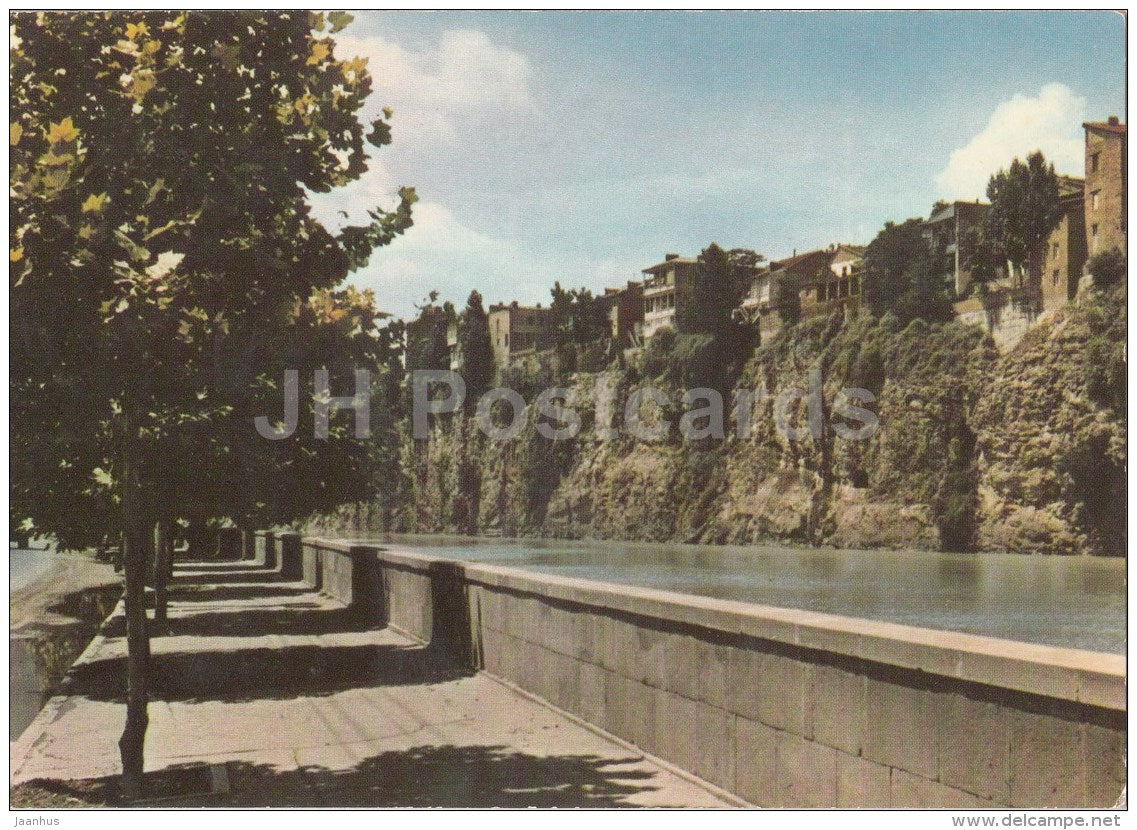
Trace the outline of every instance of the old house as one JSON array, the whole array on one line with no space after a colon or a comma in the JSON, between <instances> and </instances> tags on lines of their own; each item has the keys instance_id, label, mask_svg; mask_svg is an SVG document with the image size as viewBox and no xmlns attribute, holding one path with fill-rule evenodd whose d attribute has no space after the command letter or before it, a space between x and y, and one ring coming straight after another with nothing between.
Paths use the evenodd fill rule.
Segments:
<instances>
[{"instance_id":1,"label":"old house","mask_svg":"<svg viewBox=\"0 0 1137 830\"><path fill-rule=\"evenodd\" d=\"M1127 249L1127 232L1126 228L1127 136L1126 126L1114 115L1105 122L1087 122L1083 124L1085 131L1085 173L1084 206L1087 245L1089 257L1115 249L1125 253Z\"/></svg>"},{"instance_id":2,"label":"old house","mask_svg":"<svg viewBox=\"0 0 1137 830\"><path fill-rule=\"evenodd\" d=\"M924 234L935 259L934 266L942 277L945 285L949 286L956 297L966 297L970 292L972 282L971 263L983 220L990 206L977 200L975 202L959 201L944 204L934 211L925 224Z\"/></svg>"},{"instance_id":3,"label":"old house","mask_svg":"<svg viewBox=\"0 0 1137 830\"><path fill-rule=\"evenodd\" d=\"M1075 297L1087 256L1084 189L1084 179L1063 176L1059 178L1060 221L1048 238L1041 256L1042 268L1039 286L1042 310L1047 311L1064 305Z\"/></svg>"},{"instance_id":4,"label":"old house","mask_svg":"<svg viewBox=\"0 0 1137 830\"><path fill-rule=\"evenodd\" d=\"M678 331L677 319L682 319L683 315L676 313L681 309L685 309L690 300L698 264L696 259L670 253L665 255L664 261L643 269L645 277L643 284L643 336L646 341L658 330L665 327Z\"/></svg>"},{"instance_id":5,"label":"old house","mask_svg":"<svg viewBox=\"0 0 1137 830\"><path fill-rule=\"evenodd\" d=\"M850 246L831 245L826 248L795 255L783 260L771 262L771 291L776 292L778 283L796 285L800 296L802 316L826 313L839 305L855 302L849 292L852 286L856 286L855 296L859 298L860 290L859 256L853 256L854 249ZM832 267L840 250L841 254L840 267L845 270L841 277ZM858 263L854 274L853 261Z\"/></svg>"},{"instance_id":6,"label":"old house","mask_svg":"<svg viewBox=\"0 0 1137 830\"><path fill-rule=\"evenodd\" d=\"M488 317L491 343L496 365L501 366L507 365L514 357L550 347L552 341L550 326L550 309L541 307L524 307L515 301L509 304L495 304L490 306Z\"/></svg>"}]
</instances>

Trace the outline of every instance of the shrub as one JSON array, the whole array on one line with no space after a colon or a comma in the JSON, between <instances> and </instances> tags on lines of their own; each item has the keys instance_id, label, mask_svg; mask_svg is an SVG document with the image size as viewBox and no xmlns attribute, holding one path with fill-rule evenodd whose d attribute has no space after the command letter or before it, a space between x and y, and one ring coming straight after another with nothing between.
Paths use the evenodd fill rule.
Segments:
<instances>
[{"instance_id":1,"label":"shrub","mask_svg":"<svg viewBox=\"0 0 1137 830\"><path fill-rule=\"evenodd\" d=\"M1088 271L1093 277L1095 285L1102 287L1109 287L1116 284L1125 277L1127 270L1127 263L1125 255L1117 249L1112 250L1097 254L1089 260Z\"/></svg>"}]
</instances>

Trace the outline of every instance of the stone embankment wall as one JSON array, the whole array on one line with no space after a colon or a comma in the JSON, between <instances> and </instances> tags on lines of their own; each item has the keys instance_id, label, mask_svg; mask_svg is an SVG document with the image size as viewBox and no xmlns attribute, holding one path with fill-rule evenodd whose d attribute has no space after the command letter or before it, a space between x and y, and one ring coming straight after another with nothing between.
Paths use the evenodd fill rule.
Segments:
<instances>
[{"instance_id":1,"label":"stone embankment wall","mask_svg":"<svg viewBox=\"0 0 1137 830\"><path fill-rule=\"evenodd\" d=\"M717 600L349 545L291 536L267 539L286 568L290 555L301 557L305 574L320 575L322 590L422 642L458 669L485 671L758 806L1057 807L1109 807L1116 803L1125 780L1125 662L1123 657Z\"/></svg>"}]
</instances>

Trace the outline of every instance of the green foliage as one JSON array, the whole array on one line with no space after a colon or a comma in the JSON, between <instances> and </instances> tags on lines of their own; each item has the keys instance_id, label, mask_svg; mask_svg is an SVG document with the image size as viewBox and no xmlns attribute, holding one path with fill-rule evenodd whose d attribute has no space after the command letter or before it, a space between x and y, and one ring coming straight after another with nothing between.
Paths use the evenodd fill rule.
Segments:
<instances>
[{"instance_id":1,"label":"green foliage","mask_svg":"<svg viewBox=\"0 0 1137 830\"><path fill-rule=\"evenodd\" d=\"M932 515L937 527L941 550L960 552L974 550L977 536L978 486L978 473L975 461L975 436L968 427L961 412L957 411L955 421L948 425L947 434L951 436L947 442L943 477L931 502Z\"/></svg>"},{"instance_id":2,"label":"green foliage","mask_svg":"<svg viewBox=\"0 0 1137 830\"><path fill-rule=\"evenodd\" d=\"M656 330L646 343L641 355L641 374L646 378L656 378L661 376L668 368L677 340L677 333L671 328L666 326Z\"/></svg>"},{"instance_id":3,"label":"green foliage","mask_svg":"<svg viewBox=\"0 0 1137 830\"><path fill-rule=\"evenodd\" d=\"M450 368L450 355L447 340L448 328L455 318L453 306L447 303L442 306L428 304L421 308L418 317L406 326L406 367L409 372L416 370L442 370Z\"/></svg>"},{"instance_id":4,"label":"green foliage","mask_svg":"<svg viewBox=\"0 0 1137 830\"><path fill-rule=\"evenodd\" d=\"M487 315L484 308L481 295L476 291L472 291L458 324L458 347L461 359L461 373L466 385L467 402L473 404L491 387L495 368Z\"/></svg>"},{"instance_id":5,"label":"green foliage","mask_svg":"<svg viewBox=\"0 0 1137 830\"><path fill-rule=\"evenodd\" d=\"M903 326L912 320L945 321L953 317L953 308L947 290L940 280L933 265L933 254L924 235L924 221L913 217L898 225L889 221L867 247L864 258L864 302L877 316L892 312Z\"/></svg>"},{"instance_id":6,"label":"green foliage","mask_svg":"<svg viewBox=\"0 0 1137 830\"><path fill-rule=\"evenodd\" d=\"M680 306L678 313L683 316L676 321L680 331L707 334L717 337L728 336L736 326L733 320L733 314L749 287L749 280L760 256L752 251L736 249L729 253L713 243L700 253L688 301Z\"/></svg>"},{"instance_id":7,"label":"green foliage","mask_svg":"<svg viewBox=\"0 0 1137 830\"><path fill-rule=\"evenodd\" d=\"M1116 248L1108 251L1097 254L1088 261L1088 271L1093 277L1095 286L1105 288L1112 287L1125 278L1127 273L1127 263L1125 254Z\"/></svg>"},{"instance_id":8,"label":"green foliage","mask_svg":"<svg viewBox=\"0 0 1137 830\"><path fill-rule=\"evenodd\" d=\"M961 262L959 267L969 272L973 283L982 287L997 279L1005 265L1006 255L997 241L989 238L982 227L972 227L967 230L960 244Z\"/></svg>"},{"instance_id":9,"label":"green foliage","mask_svg":"<svg viewBox=\"0 0 1137 830\"><path fill-rule=\"evenodd\" d=\"M1060 220L1058 179L1053 164L1047 164L1041 151L1029 154L1025 163L1015 158L1008 169L999 171L991 177L985 193L992 204L984 219L984 234L1013 263L1020 266L1029 263L1032 276L1036 279L1040 276L1042 246Z\"/></svg>"},{"instance_id":10,"label":"green foliage","mask_svg":"<svg viewBox=\"0 0 1137 830\"><path fill-rule=\"evenodd\" d=\"M12 104L10 296L15 323L12 355L12 391L27 407L13 423L13 445L23 452L40 443L44 428L34 412L64 406L66 442L52 448L65 463L35 465L67 473L32 474L33 463L19 463L21 505L44 530L74 535L59 519L67 511L90 515L121 509L128 465L139 479L133 503L145 514L200 499L201 478L171 479L170 469L213 470L202 456L216 458L216 469L233 470L235 457L256 453L241 444L248 432L231 425L251 400L239 387L279 381L278 365L252 338L291 337L294 306L335 285L375 247L409 226L413 191L405 190L395 211L372 210L369 223L332 235L309 214L307 192L324 192L358 178L366 168L363 129L355 117L372 85L363 60L337 60L332 41L313 32L307 12L112 12L99 14L21 14L14 16L10 71ZM116 522L101 518L91 524L108 531Z\"/></svg>"},{"instance_id":11,"label":"green foliage","mask_svg":"<svg viewBox=\"0 0 1137 830\"><path fill-rule=\"evenodd\" d=\"M799 287L795 278L790 274L780 274L773 282L771 287L772 297L772 305L776 309L783 327L790 327L795 326L800 322L802 311Z\"/></svg>"},{"instance_id":12,"label":"green foliage","mask_svg":"<svg viewBox=\"0 0 1137 830\"><path fill-rule=\"evenodd\" d=\"M1126 330L1127 318L1125 300L1127 293L1126 288L1122 286L1103 296L1093 297L1085 302L1084 307L1090 334L1082 358L1082 369L1087 395L1098 405L1109 408L1120 418L1125 418L1127 410L1127 369Z\"/></svg>"},{"instance_id":13,"label":"green foliage","mask_svg":"<svg viewBox=\"0 0 1137 830\"><path fill-rule=\"evenodd\" d=\"M607 303L603 297L594 297L588 288L564 290L557 281L552 290L552 301L550 306L554 331L554 344L558 346L583 345L608 336L610 332Z\"/></svg>"}]
</instances>

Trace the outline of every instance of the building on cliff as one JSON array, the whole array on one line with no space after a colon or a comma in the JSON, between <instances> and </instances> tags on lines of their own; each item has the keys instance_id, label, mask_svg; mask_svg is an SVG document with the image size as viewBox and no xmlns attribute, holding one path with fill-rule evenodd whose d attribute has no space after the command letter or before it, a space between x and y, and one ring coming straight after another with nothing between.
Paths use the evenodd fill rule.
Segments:
<instances>
[{"instance_id":1,"label":"building on cliff","mask_svg":"<svg viewBox=\"0 0 1137 830\"><path fill-rule=\"evenodd\" d=\"M629 280L624 288L607 288L602 298L607 305L607 310L610 327L610 336L620 347L630 347L642 341L645 308L643 283Z\"/></svg>"},{"instance_id":2,"label":"building on cliff","mask_svg":"<svg viewBox=\"0 0 1137 830\"><path fill-rule=\"evenodd\" d=\"M551 310L540 306L530 307L520 306L516 300L509 304L495 304L490 306L488 316L491 344L495 362L499 367L507 365L513 358L547 348L552 345Z\"/></svg>"},{"instance_id":3,"label":"building on cliff","mask_svg":"<svg viewBox=\"0 0 1137 830\"><path fill-rule=\"evenodd\" d=\"M971 267L983 220L990 206L977 200L973 202L959 201L944 204L932 212L924 227L924 235L937 259L935 264L945 283L958 298L969 294L972 283Z\"/></svg>"},{"instance_id":4,"label":"building on cliff","mask_svg":"<svg viewBox=\"0 0 1137 830\"><path fill-rule=\"evenodd\" d=\"M685 319L684 311L691 300L693 287L698 264L696 259L670 253L665 255L664 261L643 269L645 277L643 284L643 339L650 339L659 329L667 327L679 331L677 320Z\"/></svg>"},{"instance_id":5,"label":"building on cliff","mask_svg":"<svg viewBox=\"0 0 1137 830\"><path fill-rule=\"evenodd\" d=\"M787 278L799 289L802 317L829 313L838 308L857 309L862 287L862 260L864 249L859 246L843 244L832 244L826 248L795 255L787 259L771 263L771 283Z\"/></svg>"},{"instance_id":6,"label":"building on cliff","mask_svg":"<svg viewBox=\"0 0 1137 830\"><path fill-rule=\"evenodd\" d=\"M1041 259L1043 264L1039 287L1040 304L1043 311L1048 311L1062 306L1074 300L1087 258L1087 250L1084 193L1085 180L1061 175L1059 179L1060 209L1060 221L1047 239Z\"/></svg>"},{"instance_id":7,"label":"building on cliff","mask_svg":"<svg viewBox=\"0 0 1137 830\"><path fill-rule=\"evenodd\" d=\"M1112 115L1106 122L1084 122L1085 138L1085 180L1084 195L1085 231L1089 257L1115 249L1123 253L1127 251L1126 206L1127 165L1127 127Z\"/></svg>"},{"instance_id":8,"label":"building on cliff","mask_svg":"<svg viewBox=\"0 0 1137 830\"><path fill-rule=\"evenodd\" d=\"M780 329L781 325L776 306L777 297L771 277L772 273L769 266L757 270L751 278L749 287L735 314L735 320L745 325L756 326L759 330L763 341L772 336Z\"/></svg>"}]
</instances>

